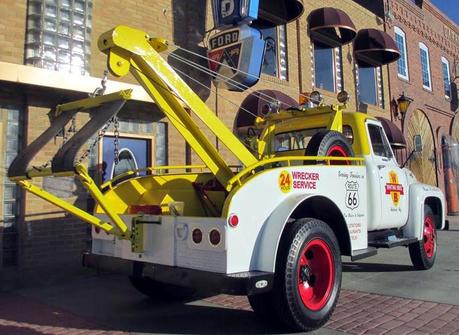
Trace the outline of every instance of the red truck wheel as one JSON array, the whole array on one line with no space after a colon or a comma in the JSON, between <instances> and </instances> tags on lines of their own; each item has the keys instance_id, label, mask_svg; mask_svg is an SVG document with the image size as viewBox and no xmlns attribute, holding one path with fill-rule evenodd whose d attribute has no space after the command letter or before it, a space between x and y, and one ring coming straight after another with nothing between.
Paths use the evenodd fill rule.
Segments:
<instances>
[{"instance_id":1,"label":"red truck wheel","mask_svg":"<svg viewBox=\"0 0 459 335\"><path fill-rule=\"evenodd\" d=\"M276 274L273 295L274 293L279 319L285 322L290 328L300 331L306 331L318 328L325 324L332 314L338 300L341 284L341 257L338 242L331 228L323 221L310 218L306 218L298 220L290 226L282 238L276 266Z\"/></svg>"},{"instance_id":2,"label":"red truck wheel","mask_svg":"<svg viewBox=\"0 0 459 335\"><path fill-rule=\"evenodd\" d=\"M433 212L429 205L425 205L423 230L422 235L422 239L415 243L409 245L409 251L411 260L415 268L419 270L425 270L430 269L433 265L435 261L437 249L437 237Z\"/></svg>"},{"instance_id":3,"label":"red truck wheel","mask_svg":"<svg viewBox=\"0 0 459 335\"><path fill-rule=\"evenodd\" d=\"M354 153L350 144L346 137L342 133L335 131L323 130L318 132L312 137L307 146L306 151L306 156L321 156L344 157L353 157ZM330 161L331 165L337 164L338 165L347 164L345 165L350 165L353 163L350 161Z\"/></svg>"}]
</instances>

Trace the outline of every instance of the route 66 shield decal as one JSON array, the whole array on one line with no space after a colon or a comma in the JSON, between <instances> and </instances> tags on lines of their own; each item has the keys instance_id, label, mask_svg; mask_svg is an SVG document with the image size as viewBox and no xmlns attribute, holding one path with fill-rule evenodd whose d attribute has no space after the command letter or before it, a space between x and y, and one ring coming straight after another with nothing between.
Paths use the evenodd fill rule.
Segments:
<instances>
[{"instance_id":1,"label":"route 66 shield decal","mask_svg":"<svg viewBox=\"0 0 459 335\"><path fill-rule=\"evenodd\" d=\"M358 191L359 185L357 182L347 181L345 185L346 192L345 193L345 203L346 207L352 209L356 209L359 205L359 193Z\"/></svg>"}]
</instances>

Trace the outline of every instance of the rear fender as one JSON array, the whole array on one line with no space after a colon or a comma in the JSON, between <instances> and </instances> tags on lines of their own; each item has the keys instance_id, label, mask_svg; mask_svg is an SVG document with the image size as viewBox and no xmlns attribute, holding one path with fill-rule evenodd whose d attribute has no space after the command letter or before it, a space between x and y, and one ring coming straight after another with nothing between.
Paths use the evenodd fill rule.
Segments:
<instances>
[{"instance_id":1,"label":"rear fender","mask_svg":"<svg viewBox=\"0 0 459 335\"><path fill-rule=\"evenodd\" d=\"M336 207L328 198L314 194L307 194L288 197L276 208L268 218L258 236L252 256L250 268L258 271L275 272L276 258L281 238L288 223L296 219L304 217L315 217L315 215L310 215L308 208L308 202L317 198L327 202ZM351 244L348 229L341 214L341 229L345 229L345 234L341 234L337 237L340 243L340 247L343 253L350 253ZM337 225L329 225L333 230L337 235Z\"/></svg>"}]
</instances>

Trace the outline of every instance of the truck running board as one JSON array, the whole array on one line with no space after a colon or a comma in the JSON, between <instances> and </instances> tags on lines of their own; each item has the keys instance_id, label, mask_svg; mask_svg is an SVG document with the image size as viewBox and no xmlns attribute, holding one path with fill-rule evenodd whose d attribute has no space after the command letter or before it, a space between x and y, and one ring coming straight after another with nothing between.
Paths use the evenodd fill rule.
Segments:
<instances>
[{"instance_id":1,"label":"truck running board","mask_svg":"<svg viewBox=\"0 0 459 335\"><path fill-rule=\"evenodd\" d=\"M415 237L412 237L400 238L393 236L392 238L390 237L386 239L375 240L371 241L368 242L368 245L377 248L391 248L401 246L406 246L413 243L417 242L419 240Z\"/></svg>"},{"instance_id":2,"label":"truck running board","mask_svg":"<svg viewBox=\"0 0 459 335\"><path fill-rule=\"evenodd\" d=\"M377 249L373 247L367 247L369 248L357 250L353 251L351 257L351 261L356 261L365 258L373 256L377 254Z\"/></svg>"}]
</instances>

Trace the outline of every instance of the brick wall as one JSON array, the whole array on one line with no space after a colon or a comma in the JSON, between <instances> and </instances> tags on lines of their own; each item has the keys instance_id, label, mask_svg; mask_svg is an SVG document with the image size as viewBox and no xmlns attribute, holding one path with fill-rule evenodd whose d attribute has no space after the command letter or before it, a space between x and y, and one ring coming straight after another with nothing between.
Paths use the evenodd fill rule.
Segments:
<instances>
[{"instance_id":1,"label":"brick wall","mask_svg":"<svg viewBox=\"0 0 459 335\"><path fill-rule=\"evenodd\" d=\"M19 64L23 64L24 56L25 26L26 19L27 1L25 0L9 0L0 2L0 43L1 47L0 52L0 61L9 62Z\"/></svg>"},{"instance_id":2,"label":"brick wall","mask_svg":"<svg viewBox=\"0 0 459 335\"><path fill-rule=\"evenodd\" d=\"M403 92L414 100L409 109L403 123L397 120L399 126L404 128L404 133L407 137L407 126L415 110L421 110L428 118L435 142L437 178L439 187L444 188L444 178L442 168L441 141L442 136L450 134L452 120L458 108L452 107L452 101L445 98L443 80L441 57L445 57L449 62L452 81L454 77L454 60L459 58L459 44L452 39L451 35L445 35L447 30L456 32L456 39L459 34L459 28L426 0L421 9L409 1L399 0L401 1L390 1L395 20L389 28L388 33L394 36L394 26L400 27L406 34L409 81L397 77L397 63L390 65L391 93L390 99L396 99ZM424 43L429 50L432 91L424 89L422 84L419 43ZM407 138L410 145L412 140Z\"/></svg>"}]
</instances>

